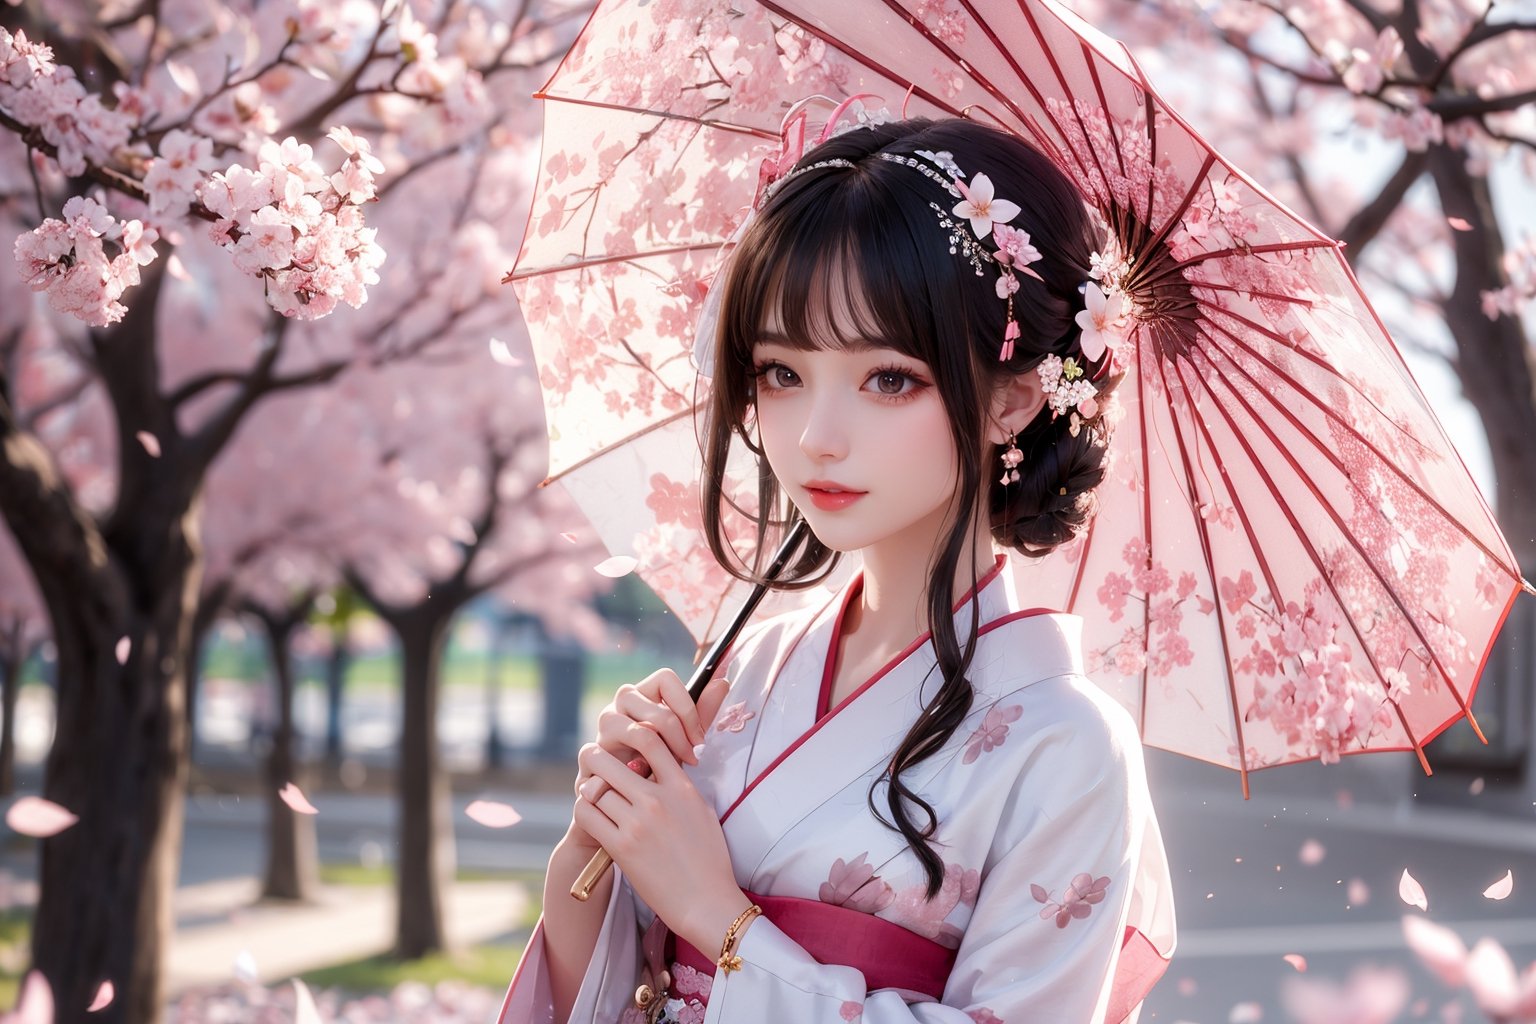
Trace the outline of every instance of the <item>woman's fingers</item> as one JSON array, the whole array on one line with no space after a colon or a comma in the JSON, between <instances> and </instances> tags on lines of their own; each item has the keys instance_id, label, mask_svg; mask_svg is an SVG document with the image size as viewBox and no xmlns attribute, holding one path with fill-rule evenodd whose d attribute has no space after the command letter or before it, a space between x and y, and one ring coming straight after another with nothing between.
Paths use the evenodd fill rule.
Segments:
<instances>
[{"instance_id":1,"label":"woman's fingers","mask_svg":"<svg viewBox=\"0 0 1536 1024\"><path fill-rule=\"evenodd\" d=\"M698 710L686 686L676 674L669 670L660 671L660 698L673 713L684 728L690 749L704 742L705 736L703 727L700 722Z\"/></svg>"},{"instance_id":2,"label":"woman's fingers","mask_svg":"<svg viewBox=\"0 0 1536 1024\"><path fill-rule=\"evenodd\" d=\"M672 758L668 749L660 737L644 726L635 726L633 742L651 769L651 779L646 778L634 772L630 767L600 748L590 754L589 761L595 778L600 779L630 802L635 803L651 798L657 783L670 783L682 775L681 769ZM594 794L593 799L601 798L600 787L589 781L585 792Z\"/></svg>"},{"instance_id":3,"label":"woman's fingers","mask_svg":"<svg viewBox=\"0 0 1536 1024\"><path fill-rule=\"evenodd\" d=\"M617 756L624 753L617 745L624 743L630 723L645 723L654 728L666 742L675 759L688 763L696 763L692 748L698 744L692 739L687 726L671 704L652 700L638 687L621 687L614 700L611 711L599 716L599 731L604 747ZM696 730L697 720L686 691L678 681L677 686L681 689L680 700L688 705L687 711L694 715Z\"/></svg>"}]
</instances>

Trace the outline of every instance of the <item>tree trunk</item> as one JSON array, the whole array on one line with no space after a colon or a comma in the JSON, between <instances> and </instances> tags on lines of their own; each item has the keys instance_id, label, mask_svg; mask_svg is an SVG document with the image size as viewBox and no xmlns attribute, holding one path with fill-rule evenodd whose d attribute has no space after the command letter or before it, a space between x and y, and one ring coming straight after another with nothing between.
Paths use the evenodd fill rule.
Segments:
<instances>
[{"instance_id":1,"label":"tree trunk","mask_svg":"<svg viewBox=\"0 0 1536 1024\"><path fill-rule=\"evenodd\" d=\"M1491 504L1520 565L1528 577L1536 564L1536 433L1536 404L1528 346L1519 317L1503 316L1491 321L1482 312L1481 291L1495 286L1505 278L1499 263L1506 248L1494 212L1488 180L1467 172L1462 153L1438 145L1431 150L1429 166L1446 216L1464 220L1472 230L1452 232L1456 266L1456 283L1443 311L1459 352L1455 365L1465 396L1477 410L1486 433L1497 487Z\"/></svg>"},{"instance_id":2,"label":"tree trunk","mask_svg":"<svg viewBox=\"0 0 1536 1024\"><path fill-rule=\"evenodd\" d=\"M398 779L400 805L397 877L398 905L396 957L412 960L447 948L442 899L454 877L455 858L450 787L441 763L437 731L440 671L449 621L456 605L451 601L424 600L419 606L387 617L400 639L402 656L402 726Z\"/></svg>"},{"instance_id":3,"label":"tree trunk","mask_svg":"<svg viewBox=\"0 0 1536 1024\"><path fill-rule=\"evenodd\" d=\"M502 655L508 630L504 619L499 618L493 621L488 653L486 684L487 692L487 736L484 757L486 768L492 770L504 767L506 751L500 728L501 686Z\"/></svg>"},{"instance_id":4,"label":"tree trunk","mask_svg":"<svg viewBox=\"0 0 1536 1024\"><path fill-rule=\"evenodd\" d=\"M333 767L339 765L343 755L341 718L346 674L350 665L352 654L347 628L343 627L332 631L333 643L326 665L327 722L325 745L325 756L327 763Z\"/></svg>"},{"instance_id":5,"label":"tree trunk","mask_svg":"<svg viewBox=\"0 0 1536 1024\"><path fill-rule=\"evenodd\" d=\"M201 565L188 538L189 523L178 521L153 586L142 591L114 573L120 585L112 596L74 586L83 581L52 579L45 587L58 655L57 730L47 759L44 796L80 816L77 825L41 842L39 898L32 935L33 964L45 975L54 994L56 1024L147 1024L159 1020L163 1001L162 958L173 931L172 898L176 883L183 828L183 801L187 780L185 694L186 654ZM106 980L115 986L114 1002L94 1015L86 1011Z\"/></svg>"},{"instance_id":6,"label":"tree trunk","mask_svg":"<svg viewBox=\"0 0 1536 1024\"><path fill-rule=\"evenodd\" d=\"M0 796L11 796L15 791L15 718L21 680L28 653L25 648L22 622L18 619L6 631L8 635L0 640L0 700L3 704L3 721L0 725Z\"/></svg>"},{"instance_id":7,"label":"tree trunk","mask_svg":"<svg viewBox=\"0 0 1536 1024\"><path fill-rule=\"evenodd\" d=\"M195 761L197 750L196 720L198 691L203 677L207 643L213 627L224 608L224 603L228 596L228 585L217 587L215 593L204 593L195 612L192 628L191 653L189 657L186 707L188 740L187 745L189 763Z\"/></svg>"},{"instance_id":8,"label":"tree trunk","mask_svg":"<svg viewBox=\"0 0 1536 1024\"><path fill-rule=\"evenodd\" d=\"M302 622L311 602L307 601L278 615L256 607L248 610L262 625L270 653L277 717L265 771L269 817L267 862L261 898L266 899L313 902L319 894L319 860L314 816L293 810L280 798L280 791L290 783L306 789L308 781L299 777L302 769L294 755L295 735L293 718L294 682L292 651L292 634Z\"/></svg>"}]
</instances>

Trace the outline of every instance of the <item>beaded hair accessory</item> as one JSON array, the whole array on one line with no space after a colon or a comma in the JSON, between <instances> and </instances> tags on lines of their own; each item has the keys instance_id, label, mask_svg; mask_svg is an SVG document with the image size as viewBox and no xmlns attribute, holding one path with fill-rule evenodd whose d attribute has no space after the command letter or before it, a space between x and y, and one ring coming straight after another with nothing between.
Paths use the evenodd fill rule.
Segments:
<instances>
[{"instance_id":1,"label":"beaded hair accessory","mask_svg":"<svg viewBox=\"0 0 1536 1024\"><path fill-rule=\"evenodd\" d=\"M917 151L913 156L884 152L876 154L879 158L911 168L931 179L958 201L949 211L935 201L928 202L943 229L948 232L949 252L963 255L977 276L985 276L989 264L998 268L999 274L995 289L999 299L1007 301L1006 325L999 361L1011 359L1020 330L1013 313L1013 296L1020 286L1015 271L1021 271L1041 281L1041 277L1027 265L1043 258L1030 241L1028 233L1007 224L1022 212L1016 203L995 197L993 184L985 174L976 174L968 184L949 151ZM855 168L855 163L838 157L812 163L774 181L764 192L764 203L789 179L812 170L829 167ZM998 247L991 251L982 242L990 236ZM968 222L969 231L960 221Z\"/></svg>"}]
</instances>

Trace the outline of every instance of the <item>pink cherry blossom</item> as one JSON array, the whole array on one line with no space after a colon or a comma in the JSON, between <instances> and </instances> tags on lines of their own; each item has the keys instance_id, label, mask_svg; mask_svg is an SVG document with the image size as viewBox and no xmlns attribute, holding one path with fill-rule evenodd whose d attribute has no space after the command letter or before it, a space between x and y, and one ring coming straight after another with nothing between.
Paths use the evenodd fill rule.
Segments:
<instances>
[{"instance_id":1,"label":"pink cherry blossom","mask_svg":"<svg viewBox=\"0 0 1536 1024\"><path fill-rule=\"evenodd\" d=\"M1113 348L1120 343L1126 320L1126 312L1123 293L1116 291L1107 295L1096 282L1091 281L1086 284L1085 298L1086 308L1076 314L1075 320L1081 329L1081 346L1085 357L1091 361L1097 361L1108 348Z\"/></svg>"},{"instance_id":2,"label":"pink cherry blossom","mask_svg":"<svg viewBox=\"0 0 1536 1024\"><path fill-rule=\"evenodd\" d=\"M994 198L992 181L986 174L976 174L969 185L959 178L953 180L965 199L954 207L952 212L956 216L968 219L972 229L978 238L987 238L992 231L994 222L1005 223L1019 215L1021 208L1013 202Z\"/></svg>"}]
</instances>

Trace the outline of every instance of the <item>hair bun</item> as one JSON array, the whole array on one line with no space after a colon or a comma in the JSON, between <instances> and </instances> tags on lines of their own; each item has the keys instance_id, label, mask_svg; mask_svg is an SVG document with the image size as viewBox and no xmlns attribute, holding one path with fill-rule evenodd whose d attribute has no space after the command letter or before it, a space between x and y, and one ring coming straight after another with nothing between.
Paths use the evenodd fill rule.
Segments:
<instances>
[{"instance_id":1,"label":"hair bun","mask_svg":"<svg viewBox=\"0 0 1536 1024\"><path fill-rule=\"evenodd\" d=\"M1074 437L1067 417L1052 418L1042 415L1017 439L1026 456L1019 467L1021 475L1017 483L992 484L992 535L999 543L1032 557L1040 557L1081 535L1099 508L1096 489L1107 475L1109 425L1097 420L1082 426Z\"/></svg>"}]
</instances>

